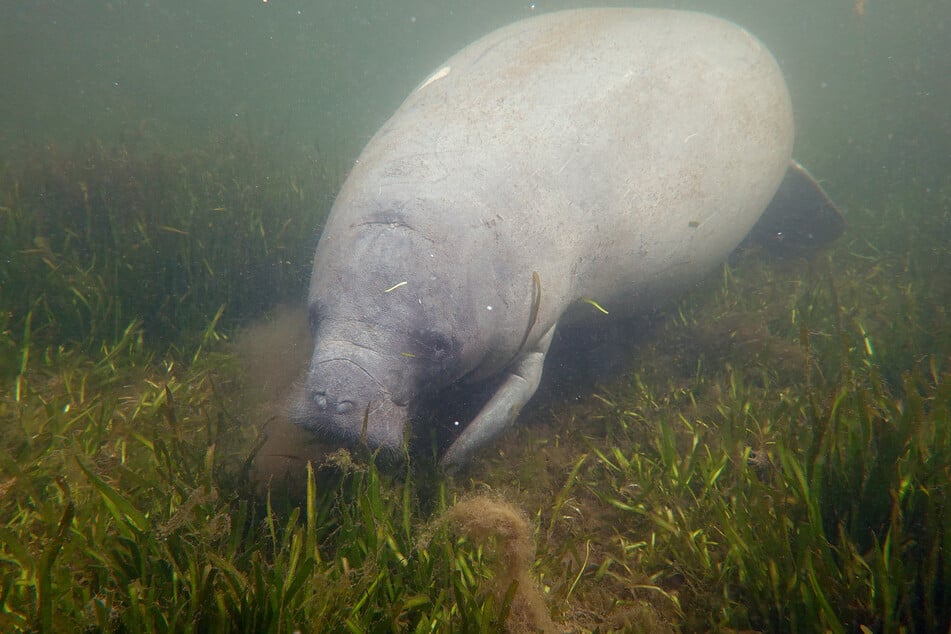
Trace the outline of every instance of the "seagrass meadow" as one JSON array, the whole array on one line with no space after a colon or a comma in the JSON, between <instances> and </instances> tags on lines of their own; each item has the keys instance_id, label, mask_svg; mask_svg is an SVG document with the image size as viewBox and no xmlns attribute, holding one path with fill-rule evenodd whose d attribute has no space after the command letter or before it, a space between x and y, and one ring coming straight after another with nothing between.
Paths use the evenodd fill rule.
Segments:
<instances>
[{"instance_id":1,"label":"seagrass meadow","mask_svg":"<svg viewBox=\"0 0 951 634\"><path fill-rule=\"evenodd\" d=\"M288 481L253 476L266 435L260 403L254 403L233 342L252 320L267 319L276 304L303 297L318 226L340 181L313 159L283 147L226 133L197 151L145 151L103 142L24 149L0 169L0 632L489 632L493 631L945 633L951 626L951 191L894 190L870 207L850 207L847 232L834 247L809 259L775 260L754 249L742 251L681 301L650 318L651 327L633 343L628 368L570 398L545 398L524 412L517 425L465 469L449 477L436 471L431 456L415 455L404 465L379 464L368 451L331 451L315 462L289 459Z\"/></svg>"}]
</instances>

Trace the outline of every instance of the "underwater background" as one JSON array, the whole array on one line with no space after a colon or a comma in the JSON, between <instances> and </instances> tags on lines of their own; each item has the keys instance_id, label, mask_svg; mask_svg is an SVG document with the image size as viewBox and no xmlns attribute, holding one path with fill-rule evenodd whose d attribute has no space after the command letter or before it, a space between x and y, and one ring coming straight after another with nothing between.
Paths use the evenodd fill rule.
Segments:
<instances>
[{"instance_id":1,"label":"underwater background","mask_svg":"<svg viewBox=\"0 0 951 634\"><path fill-rule=\"evenodd\" d=\"M951 4L945 0L791 0L629 3L704 11L732 20L759 37L775 55L789 83L797 125L796 154L845 212L848 229L834 247L808 260L776 261L753 249L740 252L679 302L647 320L622 370L598 378L564 376L523 413L516 426L461 473L446 477L424 458L394 469L366 456L314 447L282 420L282 405L309 351L301 307L320 226L359 150L413 88L447 57L490 30L538 13L607 3L527 2L190 2L65 0L0 4L0 535L0 631L501 631L950 632L951 616Z\"/></svg>"}]
</instances>

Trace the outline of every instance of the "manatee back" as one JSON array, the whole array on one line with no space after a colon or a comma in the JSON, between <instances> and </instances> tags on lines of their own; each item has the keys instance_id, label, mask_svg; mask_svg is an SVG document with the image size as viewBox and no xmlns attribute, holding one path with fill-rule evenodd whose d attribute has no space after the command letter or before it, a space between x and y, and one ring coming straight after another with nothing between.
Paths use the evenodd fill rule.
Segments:
<instances>
[{"instance_id":1,"label":"manatee back","mask_svg":"<svg viewBox=\"0 0 951 634\"><path fill-rule=\"evenodd\" d=\"M485 277L487 250L497 279L484 279L488 291L515 303L531 302L533 273L540 277L544 295L536 329L555 322L574 299L587 296L614 310L638 309L719 263L742 240L773 196L787 167L793 142L793 122L787 89L775 60L760 42L738 26L710 16L680 11L629 9L587 9L547 14L494 31L452 57L420 85L368 144L340 195L327 232L344 232L381 208L398 209L401 218L451 255L456 267L470 265Z\"/></svg>"}]
</instances>

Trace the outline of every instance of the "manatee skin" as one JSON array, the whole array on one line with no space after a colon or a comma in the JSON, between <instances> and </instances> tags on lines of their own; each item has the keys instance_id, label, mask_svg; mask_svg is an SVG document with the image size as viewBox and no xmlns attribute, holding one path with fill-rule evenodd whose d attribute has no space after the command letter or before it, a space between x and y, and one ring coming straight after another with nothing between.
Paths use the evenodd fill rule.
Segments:
<instances>
[{"instance_id":1,"label":"manatee skin","mask_svg":"<svg viewBox=\"0 0 951 634\"><path fill-rule=\"evenodd\" d=\"M309 293L310 322L315 346L302 395L292 408L295 422L327 438L399 452L405 445L407 426L421 400L454 383L496 381L499 386L441 458L443 465L459 465L512 421L537 388L545 355L557 323L584 320L596 328L607 318L589 299L615 317L655 306L721 263L747 234L777 190L792 156L793 120L788 92L776 61L758 40L734 24L703 14L667 10L587 9L552 13L521 21L486 35L448 60L416 88L365 147L337 198L317 247Z\"/></svg>"}]
</instances>

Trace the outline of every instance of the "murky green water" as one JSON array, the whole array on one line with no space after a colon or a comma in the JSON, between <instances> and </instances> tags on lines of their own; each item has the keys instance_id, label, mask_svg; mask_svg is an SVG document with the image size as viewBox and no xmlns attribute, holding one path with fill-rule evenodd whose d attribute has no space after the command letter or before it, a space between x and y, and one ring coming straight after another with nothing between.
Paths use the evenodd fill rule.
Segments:
<instances>
[{"instance_id":1,"label":"murky green water","mask_svg":"<svg viewBox=\"0 0 951 634\"><path fill-rule=\"evenodd\" d=\"M318 148L325 159L347 166L371 134L422 78L451 53L492 29L533 13L601 3L457 2L239 2L62 2L5 4L0 27L5 64L0 72L5 95L0 106L0 143L8 145L24 138L63 142L93 134L106 139L123 138L142 126L166 143L187 143L193 135L231 126L281 135ZM791 87L799 126L799 156L831 182L837 196L862 205L885 193L884 186L918 180L923 188L940 185L949 142L949 6L940 0L858 3L849 0L777 2L679 2L657 5L700 10L731 19L760 37L780 60Z\"/></svg>"},{"instance_id":2,"label":"murky green water","mask_svg":"<svg viewBox=\"0 0 951 634\"><path fill-rule=\"evenodd\" d=\"M274 306L302 301L320 224L362 146L418 83L448 56L494 28L534 14L586 4L534 2L108 2L60 1L0 4L0 604L0 630L89 631L493 630L507 623L569 631L949 631L951 433L951 5L945 0L839 0L653 3L715 14L745 26L775 53L790 87L797 126L796 153L845 211L849 229L834 247L810 261L776 262L745 252L643 328L614 374L559 377L501 440L463 473L446 479L421 455L410 469L354 465L287 426L284 407L308 348L301 313ZM537 584L542 600L518 596L512 580ZM323 463L308 491L307 458ZM493 518L495 534L464 514ZM452 502L489 490L461 511ZM546 605L555 625L536 616Z\"/></svg>"}]
</instances>

